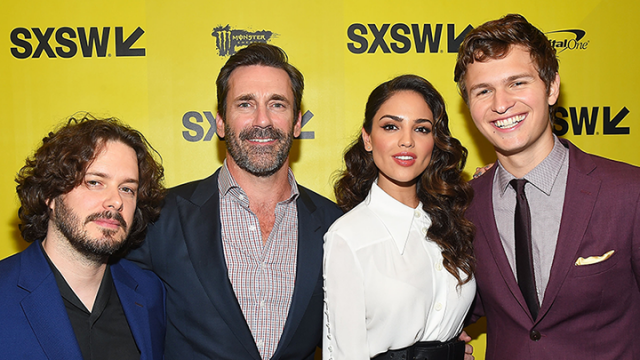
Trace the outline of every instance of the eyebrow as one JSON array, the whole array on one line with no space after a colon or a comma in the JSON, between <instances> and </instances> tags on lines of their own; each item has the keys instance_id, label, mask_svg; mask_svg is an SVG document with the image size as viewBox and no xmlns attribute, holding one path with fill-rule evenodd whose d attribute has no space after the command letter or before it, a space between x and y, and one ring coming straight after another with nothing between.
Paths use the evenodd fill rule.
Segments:
<instances>
[{"instance_id":1,"label":"eyebrow","mask_svg":"<svg viewBox=\"0 0 640 360\"><path fill-rule=\"evenodd\" d=\"M109 179L112 177L102 172L97 172L93 171L95 172L87 172L86 171L85 176L94 176L102 178ZM132 183L139 184L139 180L138 180L131 178L127 178L129 179L125 179L122 183Z\"/></svg>"},{"instance_id":2,"label":"eyebrow","mask_svg":"<svg viewBox=\"0 0 640 360\"><path fill-rule=\"evenodd\" d=\"M522 73L520 74L516 74L508 77L502 80L503 84L512 82L516 80L521 79L527 78L530 79L534 78L534 76L528 73ZM470 93L480 88L489 88L493 87L490 84L486 83L481 83L473 86L468 89L469 93Z\"/></svg>"},{"instance_id":3,"label":"eyebrow","mask_svg":"<svg viewBox=\"0 0 640 360\"><path fill-rule=\"evenodd\" d=\"M288 104L289 102L289 98L288 100L285 96L278 94L274 94L270 97L270 101L271 100L281 101L284 102Z\"/></svg>"},{"instance_id":4,"label":"eyebrow","mask_svg":"<svg viewBox=\"0 0 640 360\"><path fill-rule=\"evenodd\" d=\"M234 101L252 101L256 100L256 95L252 93L247 93L249 94L243 94L237 97ZM286 103L288 104L291 102L285 96L278 94L272 94L269 99L269 101L281 101Z\"/></svg>"},{"instance_id":5,"label":"eyebrow","mask_svg":"<svg viewBox=\"0 0 640 360\"><path fill-rule=\"evenodd\" d=\"M379 120L380 121L386 118L388 118L397 122L401 122L405 119L404 118L394 115L387 114L380 117ZM433 126L433 121L429 119L418 118L420 119L416 119L415 122L416 123L420 124L428 122L432 124Z\"/></svg>"},{"instance_id":6,"label":"eyebrow","mask_svg":"<svg viewBox=\"0 0 640 360\"><path fill-rule=\"evenodd\" d=\"M243 94L234 99L234 101L242 101L253 100L255 99L255 95L253 94Z\"/></svg>"}]
</instances>

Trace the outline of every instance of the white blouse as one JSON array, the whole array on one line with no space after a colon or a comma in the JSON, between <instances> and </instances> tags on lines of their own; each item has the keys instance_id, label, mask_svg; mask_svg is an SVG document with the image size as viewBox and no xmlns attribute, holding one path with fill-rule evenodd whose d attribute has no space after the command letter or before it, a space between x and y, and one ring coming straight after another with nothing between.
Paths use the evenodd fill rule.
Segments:
<instances>
[{"instance_id":1,"label":"white blouse","mask_svg":"<svg viewBox=\"0 0 640 360\"><path fill-rule=\"evenodd\" d=\"M325 235L324 256L325 305L323 347L323 360L367 360L381 353L410 346L419 341L446 341L458 335L463 326L463 321L474 297L476 288L475 279L459 287L456 278L444 268L441 250L437 244L425 237L432 222L420 204L415 210L392 198L374 183L368 197L360 204L337 220Z\"/></svg>"}]
</instances>

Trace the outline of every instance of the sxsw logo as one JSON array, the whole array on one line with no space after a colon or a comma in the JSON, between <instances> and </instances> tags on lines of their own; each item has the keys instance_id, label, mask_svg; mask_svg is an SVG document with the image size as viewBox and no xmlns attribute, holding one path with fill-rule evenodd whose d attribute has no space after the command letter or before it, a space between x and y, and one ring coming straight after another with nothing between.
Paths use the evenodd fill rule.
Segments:
<instances>
[{"instance_id":1,"label":"sxsw logo","mask_svg":"<svg viewBox=\"0 0 640 360\"><path fill-rule=\"evenodd\" d=\"M202 113L195 111L189 111L183 115L182 122L183 126L186 130L182 131L183 138L187 141L191 142L206 141L211 141L216 133L215 115L209 111L205 111ZM302 128L307 125L314 115L311 111L306 111L302 117ZM295 139L314 139L316 134L312 131L302 131L300 136ZM204 120L206 119L208 126L203 126Z\"/></svg>"},{"instance_id":2,"label":"sxsw logo","mask_svg":"<svg viewBox=\"0 0 640 360\"><path fill-rule=\"evenodd\" d=\"M555 48L558 54L563 52L567 50L586 50L588 46L590 41L582 41L586 34L586 31L578 29L568 29L566 30L560 30L548 32L546 34L550 41L552 46Z\"/></svg>"},{"instance_id":3,"label":"sxsw logo","mask_svg":"<svg viewBox=\"0 0 640 360\"><path fill-rule=\"evenodd\" d=\"M235 54L239 47L243 47L256 42L265 43L273 37L278 35L270 31L265 30L253 32L237 29L231 29L229 24L224 27L220 26L215 27L212 32L212 36L216 38L216 47L218 50L218 55L222 57Z\"/></svg>"},{"instance_id":4,"label":"sxsw logo","mask_svg":"<svg viewBox=\"0 0 640 360\"><path fill-rule=\"evenodd\" d=\"M456 29L456 24L446 24L446 32L444 24L406 24L402 23L388 24L371 24L353 23L347 29L347 37L352 41L347 43L348 50L352 53L359 54L367 53L372 54L378 52L404 54L412 50L416 53L437 53L446 51L448 53L457 53L460 46L466 35L474 28L469 24L462 30ZM446 38L446 44L441 48L443 38Z\"/></svg>"},{"instance_id":5,"label":"sxsw logo","mask_svg":"<svg viewBox=\"0 0 640 360\"><path fill-rule=\"evenodd\" d=\"M630 134L630 128L620 124L630 112L625 106L616 113L609 106L599 107L590 107L557 107L555 110L554 133L559 136L566 135L571 127L573 135L590 135L626 135ZM602 125L597 126L598 122Z\"/></svg>"},{"instance_id":6,"label":"sxsw logo","mask_svg":"<svg viewBox=\"0 0 640 360\"><path fill-rule=\"evenodd\" d=\"M12 30L10 35L11 43L16 46L10 48L12 56L18 59L39 58L44 54L49 58L71 58L79 54L86 59L94 56L101 57L112 56L107 51L109 40L114 38L115 57L134 57L145 56L146 52L145 48L134 48L135 44L144 33L144 30L139 27L129 34L125 34L123 27L114 27L112 32L112 27L92 27L88 28L82 27L73 28L67 27L54 28L50 27L45 29L37 28L26 28L20 27ZM112 33L116 34L112 37Z\"/></svg>"}]
</instances>

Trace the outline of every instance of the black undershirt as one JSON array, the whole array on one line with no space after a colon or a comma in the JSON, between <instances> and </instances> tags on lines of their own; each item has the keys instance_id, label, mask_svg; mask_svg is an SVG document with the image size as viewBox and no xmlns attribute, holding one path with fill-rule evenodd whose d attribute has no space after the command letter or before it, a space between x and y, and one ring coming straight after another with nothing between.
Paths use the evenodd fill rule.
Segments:
<instances>
[{"instance_id":1,"label":"black undershirt","mask_svg":"<svg viewBox=\"0 0 640 360\"><path fill-rule=\"evenodd\" d=\"M42 249L53 272L84 360L140 360L140 352L132 335L113 281L109 265L106 269L91 312L86 308Z\"/></svg>"}]
</instances>

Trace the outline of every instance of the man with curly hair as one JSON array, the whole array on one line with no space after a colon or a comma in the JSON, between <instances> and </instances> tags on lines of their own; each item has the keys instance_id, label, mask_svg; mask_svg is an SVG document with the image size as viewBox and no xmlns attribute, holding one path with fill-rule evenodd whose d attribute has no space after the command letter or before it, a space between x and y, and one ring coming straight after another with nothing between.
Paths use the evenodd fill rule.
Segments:
<instances>
[{"instance_id":1,"label":"man with curly hair","mask_svg":"<svg viewBox=\"0 0 640 360\"><path fill-rule=\"evenodd\" d=\"M19 212L20 228L23 238L32 244L24 251L0 262L0 351L5 359L162 359L166 324L164 306L165 288L154 274L119 258L128 248L144 239L148 223L158 217L164 192L162 185L163 168L153 157L151 147L140 133L113 119L97 120L86 116L79 120L73 118L56 132L51 132L17 175L17 191L21 204Z\"/></svg>"}]
</instances>

